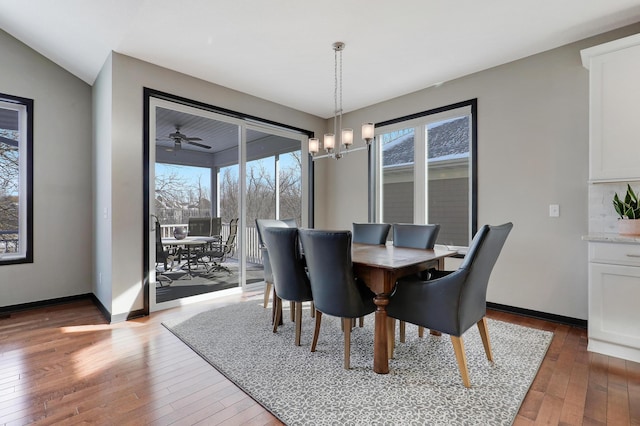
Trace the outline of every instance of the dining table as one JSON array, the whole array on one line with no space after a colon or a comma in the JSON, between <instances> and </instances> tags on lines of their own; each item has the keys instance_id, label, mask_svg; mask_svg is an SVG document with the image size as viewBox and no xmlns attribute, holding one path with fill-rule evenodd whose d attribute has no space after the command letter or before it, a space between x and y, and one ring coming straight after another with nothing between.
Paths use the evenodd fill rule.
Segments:
<instances>
[{"instance_id":1,"label":"dining table","mask_svg":"<svg viewBox=\"0 0 640 426\"><path fill-rule=\"evenodd\" d=\"M182 247L186 248L187 252L186 257L187 261L186 263L189 276L191 276L191 262L192 258L191 249L199 247L202 248L208 245L216 243L217 240L216 237L198 236L186 236L185 238L179 239L173 237L167 238L163 238L162 241L163 246L172 247Z\"/></svg>"},{"instance_id":2,"label":"dining table","mask_svg":"<svg viewBox=\"0 0 640 426\"><path fill-rule=\"evenodd\" d=\"M375 314L373 371L382 375L389 373L389 358L393 351L394 337L391 333L393 325L392 319L388 318L386 308L389 302L389 298L399 278L433 268L443 270L445 258L456 255L457 251L444 248L426 249L420 249L397 247L390 244L382 245L377 245L354 243L352 247L352 261L355 275L365 283L375 294L374 302L376 306Z\"/></svg>"}]
</instances>

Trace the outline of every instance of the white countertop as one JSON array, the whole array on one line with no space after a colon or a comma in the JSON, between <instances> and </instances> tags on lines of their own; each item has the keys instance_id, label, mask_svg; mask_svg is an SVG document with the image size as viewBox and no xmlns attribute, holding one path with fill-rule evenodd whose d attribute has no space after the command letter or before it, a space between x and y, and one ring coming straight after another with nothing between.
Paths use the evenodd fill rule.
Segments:
<instances>
[{"instance_id":1,"label":"white countertop","mask_svg":"<svg viewBox=\"0 0 640 426\"><path fill-rule=\"evenodd\" d=\"M593 233L584 236L581 238L585 241L594 242L602 242L625 243L636 243L640 244L640 235L622 235L615 233Z\"/></svg>"}]
</instances>

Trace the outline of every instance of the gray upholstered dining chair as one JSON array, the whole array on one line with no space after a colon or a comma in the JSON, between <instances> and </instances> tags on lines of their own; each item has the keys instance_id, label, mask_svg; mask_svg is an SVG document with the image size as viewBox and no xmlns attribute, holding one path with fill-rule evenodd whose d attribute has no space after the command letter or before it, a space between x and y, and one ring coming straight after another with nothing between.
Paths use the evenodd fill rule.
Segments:
<instances>
[{"instance_id":1,"label":"gray upholstered dining chair","mask_svg":"<svg viewBox=\"0 0 640 426\"><path fill-rule=\"evenodd\" d=\"M255 220L259 246L262 256L264 276L265 285L263 306L266 308L268 304L269 298L273 285L273 275L270 263L269 254L263 240L263 230L267 227L286 227L297 228L296 219L290 218L281 220L271 219L257 219ZM273 303L275 306L275 298Z\"/></svg>"},{"instance_id":2,"label":"gray upholstered dining chair","mask_svg":"<svg viewBox=\"0 0 640 426\"><path fill-rule=\"evenodd\" d=\"M294 303L295 309L295 322L296 330L295 345L300 346L302 316L302 302L313 301L311 285L300 254L297 228L267 227L262 230L262 237L268 251L273 277L274 288L277 295L274 299L274 304L280 305L284 299ZM276 315L273 326L273 331L276 332L279 324L282 310L280 306L276 306L275 311Z\"/></svg>"},{"instance_id":3,"label":"gray upholstered dining chair","mask_svg":"<svg viewBox=\"0 0 640 426\"><path fill-rule=\"evenodd\" d=\"M403 247L423 249L433 249L440 229L440 224L405 224L395 223L393 226L393 245L399 247Z\"/></svg>"},{"instance_id":4,"label":"gray upholstered dining chair","mask_svg":"<svg viewBox=\"0 0 640 426\"><path fill-rule=\"evenodd\" d=\"M407 224L393 223L393 245L397 247L403 247L421 249L433 249L440 229L440 224ZM404 321L400 321L399 334L400 332L400 342L405 342L406 324ZM424 271L418 274L423 279L429 279L429 271ZM424 328L419 326L419 337L423 337Z\"/></svg>"},{"instance_id":5,"label":"gray upholstered dining chair","mask_svg":"<svg viewBox=\"0 0 640 426\"><path fill-rule=\"evenodd\" d=\"M450 335L462 379L465 386L470 388L470 382L462 337L463 333L474 324L478 326L488 361L493 361L486 319L486 295L489 278L513 224L507 223L499 226L485 225L477 232L459 269L439 278L425 281L413 276L403 278L399 280L387 306L387 312L390 317L405 321Z\"/></svg>"},{"instance_id":6,"label":"gray upholstered dining chair","mask_svg":"<svg viewBox=\"0 0 640 426\"><path fill-rule=\"evenodd\" d=\"M387 237L391 226L390 224L382 223L353 223L353 243L372 244L379 245L386 244Z\"/></svg>"},{"instance_id":7,"label":"gray upholstered dining chair","mask_svg":"<svg viewBox=\"0 0 640 426\"><path fill-rule=\"evenodd\" d=\"M361 281L355 279L351 257L351 242L352 236L350 231L328 231L308 229L301 229L299 233L303 247L313 295L313 301L316 310L315 327L311 351L315 351L318 340L321 323L322 314L342 318L344 334L344 369L350 369L350 336L353 319L362 317L375 311L376 307L373 301L375 294Z\"/></svg>"}]
</instances>

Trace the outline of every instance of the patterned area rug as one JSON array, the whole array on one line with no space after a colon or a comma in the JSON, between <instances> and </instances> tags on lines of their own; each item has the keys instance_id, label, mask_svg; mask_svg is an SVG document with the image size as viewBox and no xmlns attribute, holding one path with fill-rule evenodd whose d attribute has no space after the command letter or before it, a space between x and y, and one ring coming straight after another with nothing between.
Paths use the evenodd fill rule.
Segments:
<instances>
[{"instance_id":1,"label":"patterned area rug","mask_svg":"<svg viewBox=\"0 0 640 426\"><path fill-rule=\"evenodd\" d=\"M407 324L407 343L397 343L394 359L390 360L390 375L380 375L373 372L373 316L365 317L365 328L355 328L351 335L351 370L343 370L343 337L338 319L324 315L316 353L309 352L314 326L307 306L303 316L302 347L294 346L294 323L289 321L289 312L284 313L285 322L274 335L271 330L269 309L264 309L257 299L183 318L166 321L164 325L206 360L287 425L373 425L511 425L552 339L553 333L489 319L489 330L495 361L492 365L486 357L477 328L473 327L464 335L464 339L472 387L468 390L462 384L450 338L446 335L438 337L425 333L424 339L417 338L417 327Z\"/></svg>"}]
</instances>

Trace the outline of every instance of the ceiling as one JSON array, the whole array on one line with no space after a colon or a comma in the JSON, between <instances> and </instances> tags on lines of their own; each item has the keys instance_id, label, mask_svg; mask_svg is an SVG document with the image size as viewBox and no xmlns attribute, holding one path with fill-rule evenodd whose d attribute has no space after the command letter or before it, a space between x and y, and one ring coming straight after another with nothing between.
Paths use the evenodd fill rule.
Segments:
<instances>
[{"instance_id":1,"label":"ceiling","mask_svg":"<svg viewBox=\"0 0 640 426\"><path fill-rule=\"evenodd\" d=\"M325 118L333 116L334 53L331 45L338 40L346 43L343 58L344 87L343 100L345 113L357 109L617 28L640 21L640 0L393 0L214 0L0 0L0 28L20 40L89 84L93 83L111 50Z\"/></svg>"}]
</instances>

